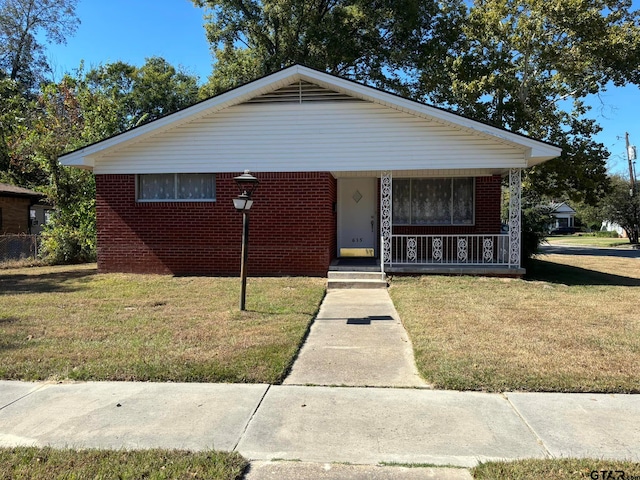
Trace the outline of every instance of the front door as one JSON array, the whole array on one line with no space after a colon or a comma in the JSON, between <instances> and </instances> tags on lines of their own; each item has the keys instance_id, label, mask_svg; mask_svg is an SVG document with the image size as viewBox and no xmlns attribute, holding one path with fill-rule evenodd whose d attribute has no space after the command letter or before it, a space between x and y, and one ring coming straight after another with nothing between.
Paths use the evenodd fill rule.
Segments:
<instances>
[{"instance_id":1,"label":"front door","mask_svg":"<svg viewBox=\"0 0 640 480\"><path fill-rule=\"evenodd\" d=\"M376 211L376 178L338 178L338 257L345 257L352 256L359 257L376 257L377 230Z\"/></svg>"}]
</instances>

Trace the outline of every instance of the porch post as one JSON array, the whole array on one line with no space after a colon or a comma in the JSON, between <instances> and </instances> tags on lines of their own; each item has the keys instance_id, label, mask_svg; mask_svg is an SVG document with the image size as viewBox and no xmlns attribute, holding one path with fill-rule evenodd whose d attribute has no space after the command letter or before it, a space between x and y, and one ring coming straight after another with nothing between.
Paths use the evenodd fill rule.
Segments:
<instances>
[{"instance_id":1,"label":"porch post","mask_svg":"<svg viewBox=\"0 0 640 480\"><path fill-rule=\"evenodd\" d=\"M520 268L521 256L521 169L512 168L509 172L509 262L509 268Z\"/></svg>"},{"instance_id":2,"label":"porch post","mask_svg":"<svg viewBox=\"0 0 640 480\"><path fill-rule=\"evenodd\" d=\"M380 201L380 219L381 237L383 240L383 245L381 245L381 263L384 265L391 265L391 247L392 225L392 175L391 171L383 171L381 174Z\"/></svg>"}]
</instances>

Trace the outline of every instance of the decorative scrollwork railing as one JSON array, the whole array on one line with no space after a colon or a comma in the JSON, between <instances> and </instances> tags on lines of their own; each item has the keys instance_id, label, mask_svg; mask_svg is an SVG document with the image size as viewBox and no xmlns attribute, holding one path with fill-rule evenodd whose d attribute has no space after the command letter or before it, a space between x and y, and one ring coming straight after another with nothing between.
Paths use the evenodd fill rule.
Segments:
<instances>
[{"instance_id":1,"label":"decorative scrollwork railing","mask_svg":"<svg viewBox=\"0 0 640 480\"><path fill-rule=\"evenodd\" d=\"M482 234L468 235L392 235L390 240L390 262L385 262L389 266L406 264L419 265L509 265L510 245L510 238L508 234Z\"/></svg>"}]
</instances>

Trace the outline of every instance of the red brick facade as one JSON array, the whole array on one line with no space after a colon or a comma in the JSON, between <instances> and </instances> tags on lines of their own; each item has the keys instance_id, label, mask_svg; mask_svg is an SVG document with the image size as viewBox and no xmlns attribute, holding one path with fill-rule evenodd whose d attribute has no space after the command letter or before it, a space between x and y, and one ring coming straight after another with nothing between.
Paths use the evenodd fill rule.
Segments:
<instances>
[{"instance_id":1,"label":"red brick facade","mask_svg":"<svg viewBox=\"0 0 640 480\"><path fill-rule=\"evenodd\" d=\"M216 174L216 202L162 202L144 203L136 201L136 175L97 175L98 264L100 272L120 272L215 275L239 276L242 217L233 207L232 200L238 193L233 177L238 174ZM336 256L336 220L337 182L329 172L281 173L261 173L257 174L261 183L254 196L255 202L250 214L250 232L248 274L254 276L291 275L325 276L331 262ZM475 225L467 227L394 227L394 234L500 233L501 176L476 177L476 198Z\"/></svg>"},{"instance_id":2,"label":"red brick facade","mask_svg":"<svg viewBox=\"0 0 640 480\"><path fill-rule=\"evenodd\" d=\"M216 179L216 202L176 202L142 203L136 201L136 175L97 175L98 266L101 272L122 272L221 275L239 275L241 246L242 215L233 208L232 200L239 193L232 178L238 174L217 174ZM250 214L250 233L248 275L296 275L325 276L336 249L336 221L334 209L336 198L336 182L330 173L259 173L260 185L254 196L255 202Z\"/></svg>"}]
</instances>

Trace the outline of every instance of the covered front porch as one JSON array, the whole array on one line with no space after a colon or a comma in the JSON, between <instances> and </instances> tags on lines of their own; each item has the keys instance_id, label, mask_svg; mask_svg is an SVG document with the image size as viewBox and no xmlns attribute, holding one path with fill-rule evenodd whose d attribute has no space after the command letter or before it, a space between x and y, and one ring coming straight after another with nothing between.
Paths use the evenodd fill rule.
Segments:
<instances>
[{"instance_id":1,"label":"covered front porch","mask_svg":"<svg viewBox=\"0 0 640 480\"><path fill-rule=\"evenodd\" d=\"M463 275L522 276L525 272L521 265L521 169L510 169L505 172L450 172L400 172L384 171L369 179L377 182L376 200L371 202L371 188L367 186L367 177L360 173L359 180L346 182L344 173L338 177L338 242L337 255L330 267L330 271L379 271L389 273L421 273ZM501 218L501 201L502 181L506 177L509 186L504 193L508 195L509 211L506 229ZM416 199L406 200L409 177L425 191L412 194ZM416 210L411 220L404 203Z\"/></svg>"}]
</instances>

